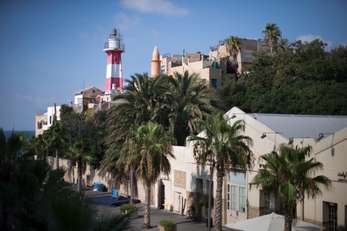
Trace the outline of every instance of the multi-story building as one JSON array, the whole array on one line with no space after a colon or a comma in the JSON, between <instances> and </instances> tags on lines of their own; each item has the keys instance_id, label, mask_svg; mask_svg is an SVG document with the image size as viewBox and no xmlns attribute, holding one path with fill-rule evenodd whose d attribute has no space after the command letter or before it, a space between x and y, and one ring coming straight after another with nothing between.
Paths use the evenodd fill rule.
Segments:
<instances>
[{"instance_id":1,"label":"multi-story building","mask_svg":"<svg viewBox=\"0 0 347 231\"><path fill-rule=\"evenodd\" d=\"M176 73L183 74L186 70L191 74L198 74L200 78L205 80L207 84L215 88L220 87L221 83L222 73L220 68L217 62L211 61L208 56L203 54L200 51L195 53L188 53L184 55L169 55L161 57L161 73L168 75L173 75Z\"/></svg>"},{"instance_id":2,"label":"multi-story building","mask_svg":"<svg viewBox=\"0 0 347 231\"><path fill-rule=\"evenodd\" d=\"M221 41L220 40L219 44L213 47L210 47L209 59L217 61L220 64L224 74L239 74L248 71L250 65L254 59L254 53L262 51L267 51L268 49L265 43L261 40L250 39L244 38L239 38L240 46L238 51L236 55L231 54L227 44L227 40Z\"/></svg>"}]
</instances>

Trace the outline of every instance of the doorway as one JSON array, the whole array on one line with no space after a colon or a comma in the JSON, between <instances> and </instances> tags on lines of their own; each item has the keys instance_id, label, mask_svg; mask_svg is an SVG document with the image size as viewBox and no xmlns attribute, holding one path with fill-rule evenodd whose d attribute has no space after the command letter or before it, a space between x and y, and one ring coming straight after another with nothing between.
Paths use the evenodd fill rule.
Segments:
<instances>
[{"instance_id":1,"label":"doorway","mask_svg":"<svg viewBox=\"0 0 347 231\"><path fill-rule=\"evenodd\" d=\"M159 182L158 189L158 208L160 209L164 209L165 205L165 186L161 179Z\"/></svg>"},{"instance_id":2,"label":"doorway","mask_svg":"<svg viewBox=\"0 0 347 231\"><path fill-rule=\"evenodd\" d=\"M328 231L336 231L337 229L337 204L335 203L327 202L323 202L323 230Z\"/></svg>"}]
</instances>

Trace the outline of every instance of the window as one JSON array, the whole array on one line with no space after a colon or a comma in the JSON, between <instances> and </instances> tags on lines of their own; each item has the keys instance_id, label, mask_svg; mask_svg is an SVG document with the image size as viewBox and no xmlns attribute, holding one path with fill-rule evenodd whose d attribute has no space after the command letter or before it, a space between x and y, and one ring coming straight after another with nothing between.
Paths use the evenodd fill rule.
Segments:
<instances>
[{"instance_id":1,"label":"window","mask_svg":"<svg viewBox=\"0 0 347 231\"><path fill-rule=\"evenodd\" d=\"M241 212L245 212L246 201L245 188L246 187L239 187L239 209Z\"/></svg>"},{"instance_id":2,"label":"window","mask_svg":"<svg viewBox=\"0 0 347 231\"><path fill-rule=\"evenodd\" d=\"M231 207L230 205L231 210L237 210L237 195L236 186L232 185L231 186Z\"/></svg>"},{"instance_id":3,"label":"window","mask_svg":"<svg viewBox=\"0 0 347 231\"><path fill-rule=\"evenodd\" d=\"M227 209L230 210L230 186L231 185L227 184Z\"/></svg>"}]
</instances>

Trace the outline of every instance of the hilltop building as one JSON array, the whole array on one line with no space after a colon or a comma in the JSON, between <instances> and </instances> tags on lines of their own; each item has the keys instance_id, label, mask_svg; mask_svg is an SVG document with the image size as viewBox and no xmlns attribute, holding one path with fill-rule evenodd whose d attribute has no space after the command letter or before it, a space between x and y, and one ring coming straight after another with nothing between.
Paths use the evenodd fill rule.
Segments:
<instances>
[{"instance_id":1,"label":"hilltop building","mask_svg":"<svg viewBox=\"0 0 347 231\"><path fill-rule=\"evenodd\" d=\"M236 55L231 54L227 44L227 40L220 41L219 44L213 47L210 47L209 58L212 60L217 61L221 66L222 71L223 69L223 74L240 74L248 71L250 65L254 60L254 54L257 52L263 51L265 52L269 50L265 43L261 40L250 39L244 38L238 38L240 45L239 50Z\"/></svg>"},{"instance_id":2,"label":"hilltop building","mask_svg":"<svg viewBox=\"0 0 347 231\"><path fill-rule=\"evenodd\" d=\"M73 106L76 112L80 112L84 111L89 108L96 108L96 107L100 102L104 94L104 92L99 89L95 87L88 87L90 88L83 89L75 93L74 98L74 104Z\"/></svg>"},{"instance_id":3,"label":"hilltop building","mask_svg":"<svg viewBox=\"0 0 347 231\"><path fill-rule=\"evenodd\" d=\"M36 137L42 134L43 134L44 131L49 129L52 126L54 117L54 115L59 122L60 118L60 112L61 106L57 105L53 105L55 106L51 106L47 107L47 111L42 114L39 114L35 115L35 135Z\"/></svg>"},{"instance_id":4,"label":"hilltop building","mask_svg":"<svg viewBox=\"0 0 347 231\"><path fill-rule=\"evenodd\" d=\"M207 84L215 88L221 87L221 69L218 63L210 60L208 56L203 54L200 51L195 53L189 53L182 55L167 55L161 57L161 73L168 75L173 75L176 73L183 74L186 70L191 74L195 73L199 75L200 78L205 80Z\"/></svg>"},{"instance_id":5,"label":"hilltop building","mask_svg":"<svg viewBox=\"0 0 347 231\"><path fill-rule=\"evenodd\" d=\"M240 45L237 54L232 54L227 44L227 40L220 41L218 45L214 47L210 47L210 51L208 55L206 55L200 52L191 53L187 53L180 55L167 55L161 56L161 73L168 75L174 75L174 73L182 74L186 71L197 74L211 86L218 89L222 84L222 76L227 75L239 75L242 73L248 72L250 64L254 61L254 54L257 52L267 52L268 48L262 40L239 38Z\"/></svg>"}]
</instances>

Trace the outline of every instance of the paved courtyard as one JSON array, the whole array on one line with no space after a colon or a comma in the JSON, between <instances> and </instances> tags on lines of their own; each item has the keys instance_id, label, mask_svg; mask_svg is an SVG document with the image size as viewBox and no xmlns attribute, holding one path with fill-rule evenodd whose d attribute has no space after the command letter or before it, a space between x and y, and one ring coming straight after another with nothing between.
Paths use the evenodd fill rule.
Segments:
<instances>
[{"instance_id":1,"label":"paved courtyard","mask_svg":"<svg viewBox=\"0 0 347 231\"><path fill-rule=\"evenodd\" d=\"M160 220L165 219L171 220L176 222L178 231L182 230L197 231L203 231L207 230L206 223L196 222L193 221L187 217L172 213L162 210L151 208L151 225L153 226L150 230L159 230L159 224ZM92 205L96 210L97 216L102 217L119 214L120 212L119 207L115 207L110 205L113 200L110 193L101 193L87 192L86 195L87 199ZM129 231L143 230L143 222L144 208L144 204L136 204L138 209L137 214L131 220L130 224Z\"/></svg>"}]
</instances>

